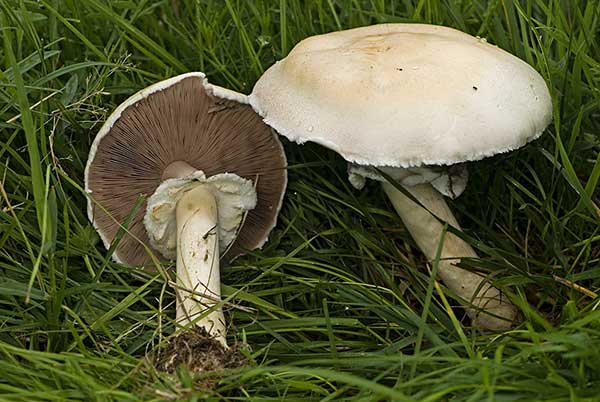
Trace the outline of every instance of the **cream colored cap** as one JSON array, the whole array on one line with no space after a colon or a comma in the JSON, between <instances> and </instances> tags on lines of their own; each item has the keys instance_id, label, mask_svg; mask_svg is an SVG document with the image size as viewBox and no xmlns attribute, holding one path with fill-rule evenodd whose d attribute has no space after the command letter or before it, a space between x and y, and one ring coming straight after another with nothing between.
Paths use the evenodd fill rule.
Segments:
<instances>
[{"instance_id":1,"label":"cream colored cap","mask_svg":"<svg viewBox=\"0 0 600 402\"><path fill-rule=\"evenodd\" d=\"M348 161L363 165L406 167L426 165L447 165L472 160L515 149L538 137L550 122L552 111L550 94L542 77L527 63L486 41L447 27L417 24L384 24L331 33L307 38L295 46L287 57L269 68L255 85L249 101L266 123L291 140L301 143L312 141L337 151Z\"/></svg>"}]
</instances>

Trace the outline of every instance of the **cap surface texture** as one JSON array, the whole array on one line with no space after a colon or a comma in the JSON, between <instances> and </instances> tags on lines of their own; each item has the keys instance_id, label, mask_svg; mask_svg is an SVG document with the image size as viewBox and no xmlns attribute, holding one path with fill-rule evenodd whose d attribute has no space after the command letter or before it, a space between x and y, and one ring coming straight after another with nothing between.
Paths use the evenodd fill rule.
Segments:
<instances>
[{"instance_id":1,"label":"cap surface texture","mask_svg":"<svg viewBox=\"0 0 600 402\"><path fill-rule=\"evenodd\" d=\"M143 197L143 201L116 250L114 256L117 261L133 265L142 265L150 260L143 246L150 244L143 222L147 200L162 182L165 169L173 162L182 161L210 176L223 173L232 173L253 182L257 193L257 205L247 215L235 241L224 258L232 259L244 250L261 247L275 224L287 182L286 159L281 144L272 131L248 105L246 96L208 84L203 73L189 73L160 82L137 93L122 104L113 112L97 135L90 151L85 174L85 183L88 194L88 214L106 246L110 245L120 226L131 213L138 197Z\"/></svg>"},{"instance_id":2,"label":"cap surface texture","mask_svg":"<svg viewBox=\"0 0 600 402\"><path fill-rule=\"evenodd\" d=\"M363 165L406 167L426 165L448 165L482 158L517 148L538 137L551 120L552 106L549 91L542 77L527 63L486 41L447 27L418 24L382 24L310 37L297 44L287 57L270 67L257 82L250 97L250 103L269 125L289 139L300 143L312 141L337 151L348 161Z\"/></svg>"}]
</instances>

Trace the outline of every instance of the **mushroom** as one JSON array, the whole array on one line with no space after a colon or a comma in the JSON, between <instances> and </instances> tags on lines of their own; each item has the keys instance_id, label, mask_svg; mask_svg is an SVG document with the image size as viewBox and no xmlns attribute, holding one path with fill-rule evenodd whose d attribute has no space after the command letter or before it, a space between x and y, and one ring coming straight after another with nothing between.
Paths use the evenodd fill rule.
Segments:
<instances>
[{"instance_id":1,"label":"mushroom","mask_svg":"<svg viewBox=\"0 0 600 402\"><path fill-rule=\"evenodd\" d=\"M450 232L443 235L445 222L459 231L459 225L441 194L455 198L466 187L467 175L463 163L516 149L540 136L551 120L552 106L548 89L542 77L527 63L484 40L447 27L418 24L383 24L310 37L297 44L286 58L271 66L257 82L250 97L250 103L267 124L289 139L300 143L312 141L336 151L349 162L349 180L360 189L367 178L378 180L416 242L429 260L435 260L439 243L443 242L438 269L439 276L458 298L467 304L467 311L475 326L486 329L502 329L510 327L516 319L517 311L513 304L481 274L457 267L462 257L476 258L477 254L464 240ZM402 191L383 177L391 177L406 190Z\"/></svg>"},{"instance_id":2,"label":"mushroom","mask_svg":"<svg viewBox=\"0 0 600 402\"><path fill-rule=\"evenodd\" d=\"M88 215L107 248L129 216L133 216L124 236L118 244L113 255L115 261L135 266L149 263L148 244L168 259L176 259L177 273L176 297L177 322L183 326L194 323L226 346L224 317L220 304L220 257L230 260L248 250L262 247L275 224L287 182L286 159L282 146L275 134L248 105L246 96L208 83L203 73L188 73L160 82L138 92L123 103L110 115L93 142L85 171L85 188L88 194ZM145 197L138 211L132 211L140 196Z\"/></svg>"}]
</instances>

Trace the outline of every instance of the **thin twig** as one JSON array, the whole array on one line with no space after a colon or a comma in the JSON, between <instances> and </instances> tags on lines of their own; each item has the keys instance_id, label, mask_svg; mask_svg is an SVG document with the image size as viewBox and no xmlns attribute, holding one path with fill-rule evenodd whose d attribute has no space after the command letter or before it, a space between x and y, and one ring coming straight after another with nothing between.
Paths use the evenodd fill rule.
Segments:
<instances>
[{"instance_id":1,"label":"thin twig","mask_svg":"<svg viewBox=\"0 0 600 402\"><path fill-rule=\"evenodd\" d=\"M556 275L553 275L553 279L558 282L579 292L589 297L594 299L598 297L597 293L577 284L574 282L560 277Z\"/></svg>"}]
</instances>

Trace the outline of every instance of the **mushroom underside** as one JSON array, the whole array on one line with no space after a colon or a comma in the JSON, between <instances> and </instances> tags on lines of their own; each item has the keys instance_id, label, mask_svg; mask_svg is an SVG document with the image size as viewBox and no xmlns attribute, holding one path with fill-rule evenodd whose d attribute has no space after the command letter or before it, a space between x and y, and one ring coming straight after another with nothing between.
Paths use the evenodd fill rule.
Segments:
<instances>
[{"instance_id":1,"label":"mushroom underside","mask_svg":"<svg viewBox=\"0 0 600 402\"><path fill-rule=\"evenodd\" d=\"M153 194L165 177L169 177L172 164L184 163L211 176L221 173L233 173L254 183L257 194L257 206L248 213L235 241L224 257L228 261L246 250L261 247L275 223L287 181L285 156L279 140L248 105L215 96L209 84L199 77L191 76L180 80L169 86L140 99L122 109L110 127L103 127L94 145L87 167L86 188L89 193L89 215L107 247L114 239L120 227L133 214L127 231L117 246L114 256L116 260L131 265L145 265L151 261L145 246L150 243L143 222L149 196ZM137 211L132 210L141 196L142 201Z\"/></svg>"}]
</instances>

